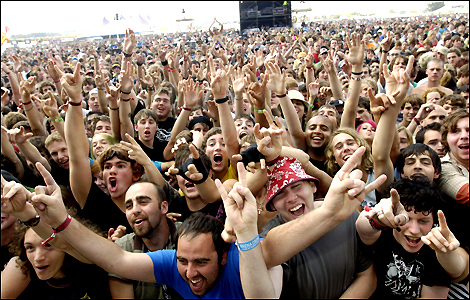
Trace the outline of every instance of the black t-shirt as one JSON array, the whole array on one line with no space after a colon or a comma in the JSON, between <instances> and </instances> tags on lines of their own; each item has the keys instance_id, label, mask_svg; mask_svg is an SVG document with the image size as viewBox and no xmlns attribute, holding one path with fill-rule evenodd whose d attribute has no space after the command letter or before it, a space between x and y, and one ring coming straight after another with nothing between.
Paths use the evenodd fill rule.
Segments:
<instances>
[{"instance_id":1,"label":"black t-shirt","mask_svg":"<svg viewBox=\"0 0 470 300\"><path fill-rule=\"evenodd\" d=\"M184 222L189 216L197 211L191 211L188 206L185 198L186 197L182 196L173 200L169 205L169 212L182 214L180 215L182 216L177 218L177 221ZM223 218L223 203L219 201L214 203L209 203L204 207L197 212L199 212L216 217Z\"/></svg>"},{"instance_id":2,"label":"black t-shirt","mask_svg":"<svg viewBox=\"0 0 470 300\"><path fill-rule=\"evenodd\" d=\"M326 160L323 161L315 160L310 157L309 160L314 166L323 171L326 173L327 173Z\"/></svg>"},{"instance_id":3,"label":"black t-shirt","mask_svg":"<svg viewBox=\"0 0 470 300\"><path fill-rule=\"evenodd\" d=\"M105 193L94 183L92 183L87 199L86 203L82 210L77 214L81 217L89 220L100 227L101 230L107 232L111 228L117 229L118 225L122 225L126 227L126 233L131 233L133 231L128 222L125 213L121 211L113 201L110 196Z\"/></svg>"},{"instance_id":4,"label":"black t-shirt","mask_svg":"<svg viewBox=\"0 0 470 300\"><path fill-rule=\"evenodd\" d=\"M377 275L377 288L372 298L377 299L404 298L419 298L421 294L422 285L433 286L450 286L450 278L442 267L438 261L434 250L425 245L416 253L410 253L404 250L402 246L395 240L392 230L384 230L374 246L375 251L374 260L374 264Z\"/></svg>"},{"instance_id":5,"label":"black t-shirt","mask_svg":"<svg viewBox=\"0 0 470 300\"><path fill-rule=\"evenodd\" d=\"M146 146L137 138L136 140L148 157L153 161L161 161L159 162L165 161L163 156L163 152L167 144L167 142L161 141L156 138L154 140L153 144L153 148L150 148Z\"/></svg>"},{"instance_id":6,"label":"black t-shirt","mask_svg":"<svg viewBox=\"0 0 470 300\"><path fill-rule=\"evenodd\" d=\"M69 170L61 167L53 160L50 160L51 172L51 174L54 179L58 185L63 185L69 187L70 187L69 174Z\"/></svg>"}]
</instances>

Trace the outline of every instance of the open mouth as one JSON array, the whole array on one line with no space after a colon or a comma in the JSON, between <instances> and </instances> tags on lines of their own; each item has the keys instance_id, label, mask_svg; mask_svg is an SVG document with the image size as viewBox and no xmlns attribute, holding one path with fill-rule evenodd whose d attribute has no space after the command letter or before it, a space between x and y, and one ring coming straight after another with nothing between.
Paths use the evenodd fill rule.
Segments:
<instances>
[{"instance_id":1,"label":"open mouth","mask_svg":"<svg viewBox=\"0 0 470 300\"><path fill-rule=\"evenodd\" d=\"M190 182L186 182L185 185L185 186L187 189L189 188L193 188L196 186L194 184Z\"/></svg>"},{"instance_id":2,"label":"open mouth","mask_svg":"<svg viewBox=\"0 0 470 300\"><path fill-rule=\"evenodd\" d=\"M41 273L45 271L48 267L48 265L44 265L46 266L36 266L37 272Z\"/></svg>"},{"instance_id":3,"label":"open mouth","mask_svg":"<svg viewBox=\"0 0 470 300\"><path fill-rule=\"evenodd\" d=\"M219 154L215 154L217 155L214 155L214 162L217 164L221 164L223 160L223 156Z\"/></svg>"},{"instance_id":4,"label":"open mouth","mask_svg":"<svg viewBox=\"0 0 470 300\"><path fill-rule=\"evenodd\" d=\"M295 217L299 217L304 215L305 210L305 206L304 204L300 204L294 207L289 210L291 214L295 216Z\"/></svg>"},{"instance_id":5,"label":"open mouth","mask_svg":"<svg viewBox=\"0 0 470 300\"><path fill-rule=\"evenodd\" d=\"M405 236L405 238L409 246L414 247L418 246L421 241L421 238L420 238Z\"/></svg>"},{"instance_id":6,"label":"open mouth","mask_svg":"<svg viewBox=\"0 0 470 300\"><path fill-rule=\"evenodd\" d=\"M239 136L240 139L249 134L248 133L247 131L246 131L240 131Z\"/></svg>"},{"instance_id":7,"label":"open mouth","mask_svg":"<svg viewBox=\"0 0 470 300\"><path fill-rule=\"evenodd\" d=\"M140 218L135 220L134 219L134 223L137 227L138 226L145 220Z\"/></svg>"},{"instance_id":8,"label":"open mouth","mask_svg":"<svg viewBox=\"0 0 470 300\"><path fill-rule=\"evenodd\" d=\"M110 185L109 190L111 192L113 192L117 190L117 180L114 178L110 178L109 181L109 187Z\"/></svg>"},{"instance_id":9,"label":"open mouth","mask_svg":"<svg viewBox=\"0 0 470 300\"><path fill-rule=\"evenodd\" d=\"M458 146L459 149L465 150L469 150L469 144L466 144Z\"/></svg>"},{"instance_id":10,"label":"open mouth","mask_svg":"<svg viewBox=\"0 0 470 300\"><path fill-rule=\"evenodd\" d=\"M202 289L204 283L202 278L196 280L194 279L189 279L190 284L193 291L198 291Z\"/></svg>"}]
</instances>

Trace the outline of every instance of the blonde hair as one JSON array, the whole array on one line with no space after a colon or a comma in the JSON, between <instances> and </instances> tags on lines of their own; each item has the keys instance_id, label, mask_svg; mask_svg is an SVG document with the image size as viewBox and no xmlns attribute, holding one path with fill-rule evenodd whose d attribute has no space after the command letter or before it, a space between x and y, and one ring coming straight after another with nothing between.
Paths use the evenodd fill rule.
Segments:
<instances>
[{"instance_id":1,"label":"blonde hair","mask_svg":"<svg viewBox=\"0 0 470 300\"><path fill-rule=\"evenodd\" d=\"M368 144L354 129L350 128L339 128L334 131L330 138L327 146L325 152L326 156L327 170L330 175L334 176L340 168L336 161L333 149L333 141L334 137L342 133L350 135L355 141L359 146L363 146L367 149L362 157L361 165L364 169L368 171L368 172L372 170L374 164L370 146Z\"/></svg>"}]
</instances>

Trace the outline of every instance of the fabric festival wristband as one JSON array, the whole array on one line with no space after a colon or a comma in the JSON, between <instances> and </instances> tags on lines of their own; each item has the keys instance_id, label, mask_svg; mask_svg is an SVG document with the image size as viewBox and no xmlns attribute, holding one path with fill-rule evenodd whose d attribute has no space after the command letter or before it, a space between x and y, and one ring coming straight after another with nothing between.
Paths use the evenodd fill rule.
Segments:
<instances>
[{"instance_id":1,"label":"fabric festival wristband","mask_svg":"<svg viewBox=\"0 0 470 300\"><path fill-rule=\"evenodd\" d=\"M51 240L55 238L56 234L66 229L71 222L72 219L70 215L68 213L65 221L60 225L56 228L53 228L54 231L51 236L42 242L41 243L41 247L43 247L48 244Z\"/></svg>"},{"instance_id":2,"label":"fabric festival wristband","mask_svg":"<svg viewBox=\"0 0 470 300\"><path fill-rule=\"evenodd\" d=\"M286 97L287 94L278 95L276 94L277 99L278 98L282 98Z\"/></svg>"},{"instance_id":3,"label":"fabric festival wristband","mask_svg":"<svg viewBox=\"0 0 470 300\"><path fill-rule=\"evenodd\" d=\"M83 104L81 102L77 102L76 104L76 102L68 101L67 104L69 104L73 106L80 106Z\"/></svg>"},{"instance_id":4,"label":"fabric festival wristband","mask_svg":"<svg viewBox=\"0 0 470 300\"><path fill-rule=\"evenodd\" d=\"M121 90L120 92L123 94L129 95L130 93L131 95L131 91L129 92L125 92Z\"/></svg>"},{"instance_id":5,"label":"fabric festival wristband","mask_svg":"<svg viewBox=\"0 0 470 300\"><path fill-rule=\"evenodd\" d=\"M260 110L259 110L254 107L253 108L256 113L263 114L265 110L265 108L264 108Z\"/></svg>"},{"instance_id":6,"label":"fabric festival wristband","mask_svg":"<svg viewBox=\"0 0 470 300\"><path fill-rule=\"evenodd\" d=\"M61 117L60 117L56 119L51 119L51 122L55 123L64 121L65 120Z\"/></svg>"},{"instance_id":7,"label":"fabric festival wristband","mask_svg":"<svg viewBox=\"0 0 470 300\"><path fill-rule=\"evenodd\" d=\"M363 75L363 71L359 72L353 72L352 70L351 74L361 76Z\"/></svg>"},{"instance_id":8,"label":"fabric festival wristband","mask_svg":"<svg viewBox=\"0 0 470 300\"><path fill-rule=\"evenodd\" d=\"M226 102L230 99L229 98L227 95L225 98L216 99L215 102L219 104L221 104Z\"/></svg>"},{"instance_id":9,"label":"fabric festival wristband","mask_svg":"<svg viewBox=\"0 0 470 300\"><path fill-rule=\"evenodd\" d=\"M248 251L254 249L260 242L260 240L259 233L255 238L250 241L242 243L238 243L236 244L239 250L242 251Z\"/></svg>"},{"instance_id":10,"label":"fabric festival wristband","mask_svg":"<svg viewBox=\"0 0 470 300\"><path fill-rule=\"evenodd\" d=\"M131 57L132 55L133 54L128 54L123 52L124 56L127 57Z\"/></svg>"}]
</instances>

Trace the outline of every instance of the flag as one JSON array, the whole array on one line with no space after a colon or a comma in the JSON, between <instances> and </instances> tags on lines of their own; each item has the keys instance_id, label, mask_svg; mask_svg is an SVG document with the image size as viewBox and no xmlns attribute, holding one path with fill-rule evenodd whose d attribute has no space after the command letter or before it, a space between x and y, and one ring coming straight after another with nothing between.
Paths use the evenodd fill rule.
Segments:
<instances>
[{"instance_id":1,"label":"flag","mask_svg":"<svg viewBox=\"0 0 470 300\"><path fill-rule=\"evenodd\" d=\"M143 18L141 17L143 16L139 15L139 22L145 25L149 25L147 21Z\"/></svg>"},{"instance_id":2,"label":"flag","mask_svg":"<svg viewBox=\"0 0 470 300\"><path fill-rule=\"evenodd\" d=\"M104 16L103 21L103 25L105 25L109 24L109 22Z\"/></svg>"},{"instance_id":3,"label":"flag","mask_svg":"<svg viewBox=\"0 0 470 300\"><path fill-rule=\"evenodd\" d=\"M5 32L2 32L1 41L1 45L5 44L3 43L6 42L10 42L10 41L7 37L6 35L9 29L9 27L7 26L5 26Z\"/></svg>"}]
</instances>

